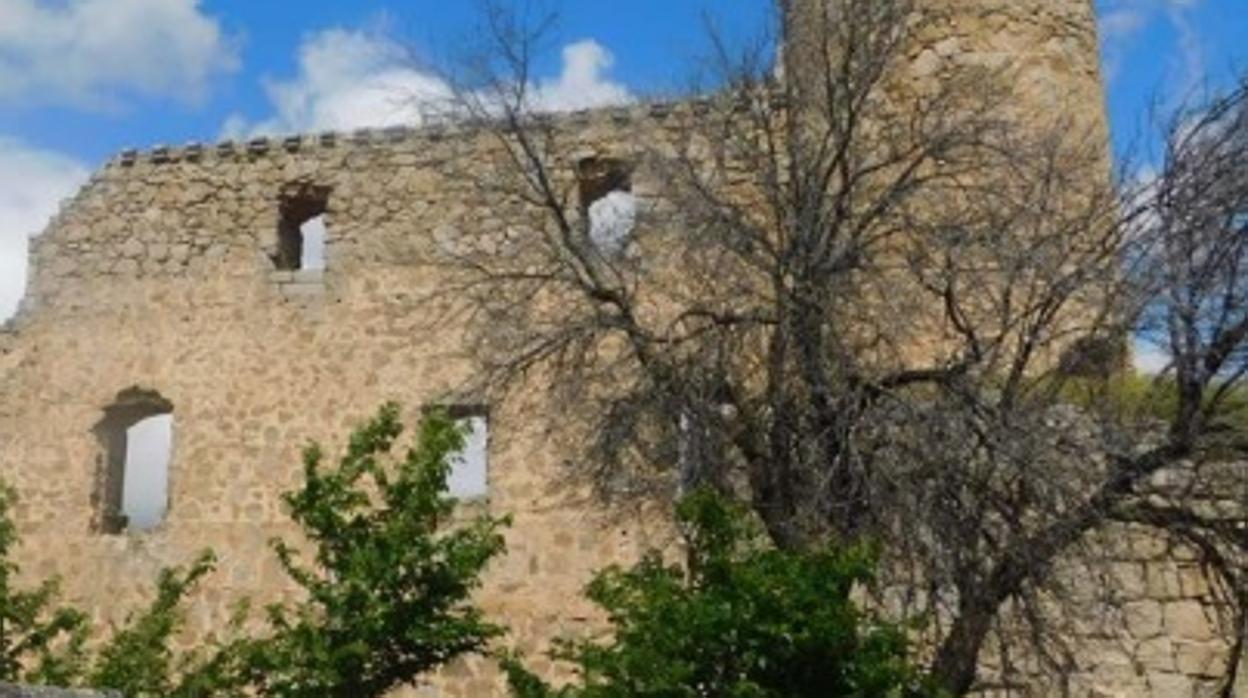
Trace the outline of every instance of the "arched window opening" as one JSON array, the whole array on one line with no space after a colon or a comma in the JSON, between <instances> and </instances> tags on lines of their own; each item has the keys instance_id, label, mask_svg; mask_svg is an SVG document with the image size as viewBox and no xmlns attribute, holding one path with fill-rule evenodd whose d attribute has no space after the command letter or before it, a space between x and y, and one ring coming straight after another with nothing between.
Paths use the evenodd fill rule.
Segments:
<instances>
[{"instance_id":1,"label":"arched window opening","mask_svg":"<svg viewBox=\"0 0 1248 698\"><path fill-rule=\"evenodd\" d=\"M277 243L272 259L276 269L287 271L316 271L325 269L325 255L326 231L325 216L328 206L329 188L304 184L289 188L281 197Z\"/></svg>"},{"instance_id":2,"label":"arched window opening","mask_svg":"<svg viewBox=\"0 0 1248 698\"><path fill-rule=\"evenodd\" d=\"M637 203L632 191L632 168L620 159L592 157L581 160L578 164L578 184L581 204L589 226L589 239L604 253L612 254L620 252L628 245L636 224Z\"/></svg>"},{"instance_id":3,"label":"arched window opening","mask_svg":"<svg viewBox=\"0 0 1248 698\"><path fill-rule=\"evenodd\" d=\"M152 529L163 521L168 508L168 481L173 445L173 405L154 391L131 389L120 393L115 402L104 409L104 416L94 429L101 444L101 462L97 492L99 529L105 533L115 534L127 531L143 531Z\"/></svg>"}]
</instances>

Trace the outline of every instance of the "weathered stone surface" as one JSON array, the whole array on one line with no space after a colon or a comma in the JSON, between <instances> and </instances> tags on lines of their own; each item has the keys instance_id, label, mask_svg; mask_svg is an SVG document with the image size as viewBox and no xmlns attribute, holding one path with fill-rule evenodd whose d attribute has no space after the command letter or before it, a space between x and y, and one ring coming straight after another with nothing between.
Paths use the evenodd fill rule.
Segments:
<instances>
[{"instance_id":1,"label":"weathered stone surface","mask_svg":"<svg viewBox=\"0 0 1248 698\"><path fill-rule=\"evenodd\" d=\"M1208 616L1208 612L1204 605L1194 600L1185 600L1166 604L1165 609L1165 623L1167 631L1175 638L1186 640L1203 641L1210 641L1216 638L1214 627Z\"/></svg>"},{"instance_id":2,"label":"weathered stone surface","mask_svg":"<svg viewBox=\"0 0 1248 698\"><path fill-rule=\"evenodd\" d=\"M1177 698L1188 698L1194 695L1195 685L1190 677L1180 674L1160 673L1150 677L1150 687L1156 696L1173 696Z\"/></svg>"},{"instance_id":3,"label":"weathered stone surface","mask_svg":"<svg viewBox=\"0 0 1248 698\"><path fill-rule=\"evenodd\" d=\"M1160 635L1164 632L1163 615L1160 603L1150 600L1128 602L1124 606L1124 610L1126 625L1132 636L1138 639L1149 639Z\"/></svg>"}]
</instances>

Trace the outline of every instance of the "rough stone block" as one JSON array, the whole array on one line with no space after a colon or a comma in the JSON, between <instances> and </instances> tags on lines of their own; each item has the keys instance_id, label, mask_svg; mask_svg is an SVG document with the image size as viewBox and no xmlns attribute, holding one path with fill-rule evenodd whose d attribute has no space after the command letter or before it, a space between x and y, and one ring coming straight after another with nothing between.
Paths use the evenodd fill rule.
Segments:
<instances>
[{"instance_id":1,"label":"rough stone block","mask_svg":"<svg viewBox=\"0 0 1248 698\"><path fill-rule=\"evenodd\" d=\"M1124 615L1127 629L1134 638L1143 640L1159 636L1163 633L1164 629L1162 606L1158 603L1150 600L1146 601L1129 602L1124 607Z\"/></svg>"},{"instance_id":2,"label":"rough stone block","mask_svg":"<svg viewBox=\"0 0 1248 698\"><path fill-rule=\"evenodd\" d=\"M1215 638L1214 628L1207 615L1204 606L1196 601L1186 600L1166 604L1164 613L1166 629L1169 635L1177 639L1200 641L1209 641Z\"/></svg>"},{"instance_id":3,"label":"rough stone block","mask_svg":"<svg viewBox=\"0 0 1248 698\"><path fill-rule=\"evenodd\" d=\"M1177 571L1180 588L1183 595L1189 597L1203 597L1212 593L1208 578L1202 569L1195 565L1182 565Z\"/></svg>"},{"instance_id":4,"label":"rough stone block","mask_svg":"<svg viewBox=\"0 0 1248 698\"><path fill-rule=\"evenodd\" d=\"M1219 642L1201 643L1180 642L1175 644L1175 658L1178 671L1191 676L1206 677L1217 677L1223 675L1227 667L1227 648Z\"/></svg>"},{"instance_id":5,"label":"rough stone block","mask_svg":"<svg viewBox=\"0 0 1248 698\"><path fill-rule=\"evenodd\" d=\"M324 285L317 283L310 284L306 283L290 283L281 285L280 289L283 296L289 300L309 300L322 297L325 293Z\"/></svg>"},{"instance_id":6,"label":"rough stone block","mask_svg":"<svg viewBox=\"0 0 1248 698\"><path fill-rule=\"evenodd\" d=\"M322 284L324 280L324 271L319 269L305 269L291 272L291 281L296 284Z\"/></svg>"},{"instance_id":7,"label":"rough stone block","mask_svg":"<svg viewBox=\"0 0 1248 698\"><path fill-rule=\"evenodd\" d=\"M1175 663L1173 643L1169 637L1163 636L1143 641L1138 646L1135 653L1135 660L1151 671L1175 671Z\"/></svg>"},{"instance_id":8,"label":"rough stone block","mask_svg":"<svg viewBox=\"0 0 1248 698\"><path fill-rule=\"evenodd\" d=\"M1144 598L1147 594L1147 586L1144 565L1134 562L1119 562L1111 564L1110 577L1116 589L1127 598Z\"/></svg>"},{"instance_id":9,"label":"rough stone block","mask_svg":"<svg viewBox=\"0 0 1248 698\"><path fill-rule=\"evenodd\" d=\"M1192 679L1182 674L1166 673L1168 674L1156 674L1149 677L1149 684L1154 696L1164 696L1168 698L1194 698L1194 685Z\"/></svg>"},{"instance_id":10,"label":"rough stone block","mask_svg":"<svg viewBox=\"0 0 1248 698\"><path fill-rule=\"evenodd\" d=\"M1149 598L1158 599L1167 599L1178 598L1182 596L1182 590L1177 571L1172 564L1165 562L1158 562L1145 565L1146 575L1146 593Z\"/></svg>"}]
</instances>

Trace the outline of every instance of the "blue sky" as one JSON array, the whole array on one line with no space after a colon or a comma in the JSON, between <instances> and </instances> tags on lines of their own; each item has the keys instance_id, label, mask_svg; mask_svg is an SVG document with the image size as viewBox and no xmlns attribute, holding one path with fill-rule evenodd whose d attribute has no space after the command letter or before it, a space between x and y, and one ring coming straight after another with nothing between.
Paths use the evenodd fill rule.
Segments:
<instances>
[{"instance_id":1,"label":"blue sky","mask_svg":"<svg viewBox=\"0 0 1248 698\"><path fill-rule=\"evenodd\" d=\"M11 313L24 282L25 238L41 228L58 203L110 155L126 147L296 130L317 130L409 121L414 115L392 97L396 90L436 92L444 86L430 73L413 66L446 64L474 40L475 4L472 0L87 0L0 0L0 320ZM752 36L767 16L767 0L562 0L560 23L540 67L540 94L553 108L588 106L687 87L706 53L705 22L709 17L730 36ZM1248 0L1096 0L1102 24L1103 55L1116 148L1140 141L1140 109L1164 86L1163 102L1211 83L1222 84L1248 59Z\"/></svg>"}]
</instances>

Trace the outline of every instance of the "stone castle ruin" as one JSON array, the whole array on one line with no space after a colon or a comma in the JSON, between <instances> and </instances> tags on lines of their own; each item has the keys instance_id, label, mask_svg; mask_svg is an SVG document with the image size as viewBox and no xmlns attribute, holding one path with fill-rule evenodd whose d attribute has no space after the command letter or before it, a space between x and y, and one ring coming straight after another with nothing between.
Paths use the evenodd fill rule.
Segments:
<instances>
[{"instance_id":1,"label":"stone castle ruin","mask_svg":"<svg viewBox=\"0 0 1248 698\"><path fill-rule=\"evenodd\" d=\"M21 493L16 517L23 540L19 561L32 577L61 576L67 597L105 621L118 621L141 603L160 567L184 563L205 547L219 552L221 568L191 602L192 633L222 626L239 597L269 602L289 592L267 542L290 526L278 497L300 479L299 449L311 440L333 448L383 401L396 400L416 415L421 405L447 403L473 426L468 469L455 475L456 492L475 505L514 516L506 555L493 566L480 602L534 658L550 638L586 630L595 616L579 593L595 569L671 542L666 526L643 520L624 522L555 487L565 455L556 439L526 415L540 413L549 397L536 389L501 405L451 401L473 369L457 342L463 328L442 325L426 300L442 279L422 262L429 247L449 238L500 234L520 203L493 199L462 176L461 163L489 161L494 140L472 127L449 125L166 147L119 154L98 172L32 244L29 288L19 316L0 335L0 474ZM1114 568L1128 591L1124 637L1101 635L1092 626L1076 695L1177 697L1207 695L1229 661L1226 633L1210 606L1210 587L1191 553L1135 533L1126 537ZM948 22L925 28L910 58L915 80L938 79L950 65L1019 61L1021 109L1066 110L1104 128L1094 12L1090 0L941 0L957 10ZM584 209L616 191L643 202L661 199L661 186L644 167L622 168L644 144L664 140L702 107L696 102L614 108L554 117L569 173L580 173ZM448 667L433 696L502 696L501 679L486 661L471 660ZM134 471L134 428L143 424L167 450L167 461L145 486ZM168 506L136 512L127 490L152 487Z\"/></svg>"}]
</instances>

